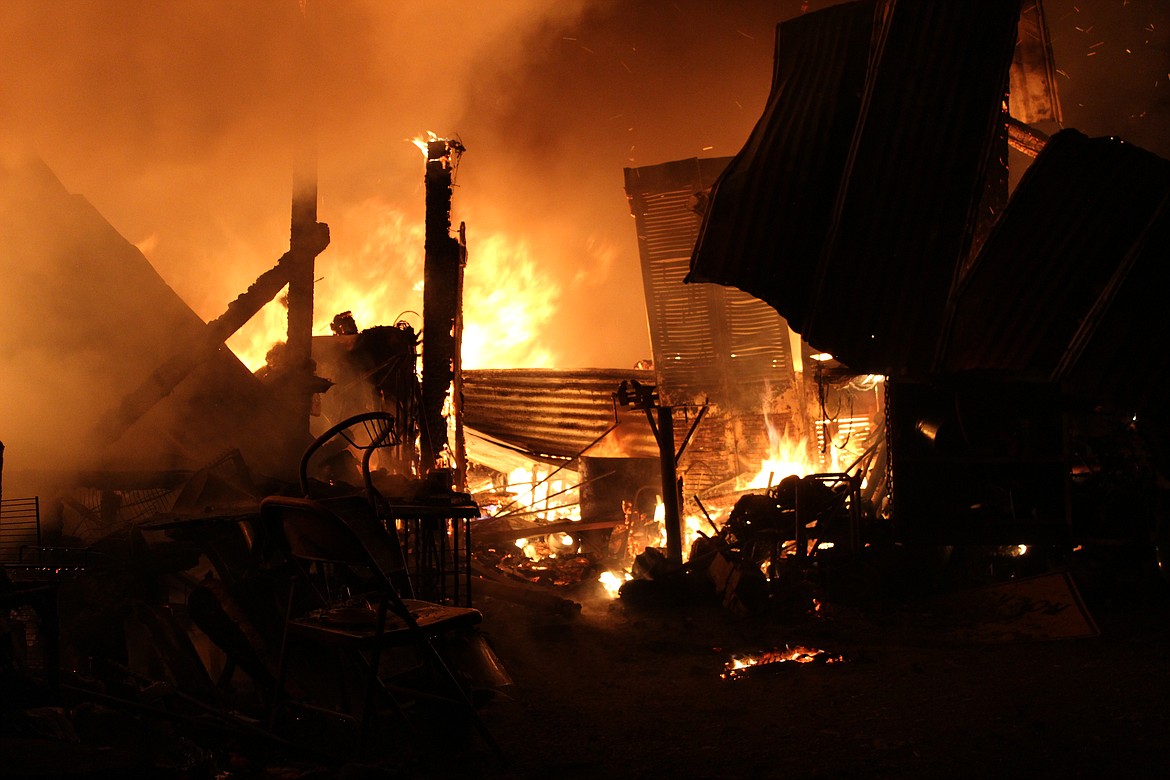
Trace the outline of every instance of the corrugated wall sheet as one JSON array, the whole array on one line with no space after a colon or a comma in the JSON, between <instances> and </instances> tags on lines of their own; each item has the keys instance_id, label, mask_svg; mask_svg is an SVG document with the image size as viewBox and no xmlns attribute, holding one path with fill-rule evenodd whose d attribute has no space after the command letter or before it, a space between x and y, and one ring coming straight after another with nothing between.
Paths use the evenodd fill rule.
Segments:
<instances>
[{"instance_id":1,"label":"corrugated wall sheet","mask_svg":"<svg viewBox=\"0 0 1170 780\"><path fill-rule=\"evenodd\" d=\"M745 385L768 383L779 390L793 381L787 324L770 305L737 289L713 285L684 285L702 219L695 209L698 194L709 188L731 158L694 158L651 166L625 169L625 186L637 233L656 372L662 396L676 403L707 399L732 407L758 409L760 392Z\"/></svg>"},{"instance_id":2,"label":"corrugated wall sheet","mask_svg":"<svg viewBox=\"0 0 1170 780\"><path fill-rule=\"evenodd\" d=\"M591 369L571 370L539 369L484 369L463 371L464 423L467 427L540 455L568 458L577 455L606 431L614 422L613 394L623 380L634 380L651 386L654 382L653 372L646 370ZM629 444L633 454L657 453L656 446L647 426L645 435L636 436Z\"/></svg>"}]
</instances>

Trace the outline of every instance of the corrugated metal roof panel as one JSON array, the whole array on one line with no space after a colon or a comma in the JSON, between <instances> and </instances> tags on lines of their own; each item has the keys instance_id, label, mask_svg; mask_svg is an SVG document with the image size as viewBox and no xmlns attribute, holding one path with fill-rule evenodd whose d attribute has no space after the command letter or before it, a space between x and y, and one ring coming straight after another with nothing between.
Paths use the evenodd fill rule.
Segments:
<instances>
[{"instance_id":1,"label":"corrugated metal roof panel","mask_svg":"<svg viewBox=\"0 0 1170 780\"><path fill-rule=\"evenodd\" d=\"M780 24L772 97L753 134L715 189L688 280L730 283L771 303L807 341L830 352L856 370L885 374L926 368L933 359L945 301L958 263L967 256L989 168L997 158L1002 107L1015 40L1020 0L901 0L889 5L862 2L837 6Z\"/></svg>"},{"instance_id":2,"label":"corrugated metal roof panel","mask_svg":"<svg viewBox=\"0 0 1170 780\"><path fill-rule=\"evenodd\" d=\"M536 454L573 458L605 432L614 422L613 394L623 380L636 380L644 384L654 384L653 372L647 370L595 369L568 370L514 369L463 371L463 399L464 423L468 427ZM656 454L656 446L647 428L648 444L639 437L632 445L640 451L648 449Z\"/></svg>"},{"instance_id":3,"label":"corrugated metal roof panel","mask_svg":"<svg viewBox=\"0 0 1170 780\"><path fill-rule=\"evenodd\" d=\"M772 90L763 114L743 148L715 183L686 281L732 285L773 305L797 332L804 332L818 260L830 227L832 211L859 112L873 25L874 2L846 3L785 22L778 27Z\"/></svg>"}]
</instances>

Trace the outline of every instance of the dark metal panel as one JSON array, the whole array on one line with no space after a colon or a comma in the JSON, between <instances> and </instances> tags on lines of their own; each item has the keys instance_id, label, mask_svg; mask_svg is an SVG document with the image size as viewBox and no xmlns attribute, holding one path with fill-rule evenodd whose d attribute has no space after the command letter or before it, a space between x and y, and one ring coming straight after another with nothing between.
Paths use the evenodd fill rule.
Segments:
<instances>
[{"instance_id":1,"label":"dark metal panel","mask_svg":"<svg viewBox=\"0 0 1170 780\"><path fill-rule=\"evenodd\" d=\"M809 343L831 352L856 370L885 374L928 367L933 360L945 302L957 266L968 254L988 172L998 158L1001 115L1015 40L1019 0L899 0L893 4L853 3L800 17L780 25L773 89L767 109L749 140L715 188L688 280L732 284L772 304Z\"/></svg>"},{"instance_id":2,"label":"dark metal panel","mask_svg":"<svg viewBox=\"0 0 1170 780\"><path fill-rule=\"evenodd\" d=\"M1009 205L955 296L955 311L942 366L949 371L997 369L1046 377L1054 371L1087 313L1101 295L1112 274L1150 218L1167 181L1165 161L1115 138L1090 139L1077 131L1067 130L1055 135L1023 177Z\"/></svg>"},{"instance_id":3,"label":"dark metal panel","mask_svg":"<svg viewBox=\"0 0 1170 780\"><path fill-rule=\"evenodd\" d=\"M873 24L874 2L841 4L782 23L778 28L772 90L764 112L744 146L714 186L687 281L732 285L773 305L794 329L803 333L817 264L830 226L832 211L860 108Z\"/></svg>"},{"instance_id":4,"label":"dark metal panel","mask_svg":"<svg viewBox=\"0 0 1170 780\"><path fill-rule=\"evenodd\" d=\"M824 260L820 263L806 340L823 346L852 368L886 374L923 370L933 361L946 301L957 265L967 257L978 224L977 215L991 167L998 158L1003 103L1015 39L1019 0L898 0L883 37L879 62L870 74L862 116Z\"/></svg>"},{"instance_id":5,"label":"dark metal panel","mask_svg":"<svg viewBox=\"0 0 1170 780\"><path fill-rule=\"evenodd\" d=\"M1068 129L1055 135L1030 167L955 296L953 318L941 365L947 372L997 370L1028 377L1063 380L1080 393L1136 403L1160 383L1166 367L1161 357L1170 335L1159 278L1169 250L1166 198L1170 195L1170 162L1117 138L1090 138Z\"/></svg>"}]
</instances>

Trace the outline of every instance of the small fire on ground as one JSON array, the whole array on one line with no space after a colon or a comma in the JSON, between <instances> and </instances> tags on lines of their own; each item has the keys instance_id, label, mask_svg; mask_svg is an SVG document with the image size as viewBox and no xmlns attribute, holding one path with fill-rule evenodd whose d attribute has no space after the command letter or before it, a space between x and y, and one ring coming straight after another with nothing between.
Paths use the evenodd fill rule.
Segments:
<instances>
[{"instance_id":1,"label":"small fire on ground","mask_svg":"<svg viewBox=\"0 0 1170 780\"><path fill-rule=\"evenodd\" d=\"M832 664L841 663L846 660L842 654L831 654L823 649L798 646L792 647L786 646L782 649L775 649L753 654L733 655L725 665L721 678L731 680L741 679L764 672L778 672L786 663L809 664Z\"/></svg>"}]
</instances>

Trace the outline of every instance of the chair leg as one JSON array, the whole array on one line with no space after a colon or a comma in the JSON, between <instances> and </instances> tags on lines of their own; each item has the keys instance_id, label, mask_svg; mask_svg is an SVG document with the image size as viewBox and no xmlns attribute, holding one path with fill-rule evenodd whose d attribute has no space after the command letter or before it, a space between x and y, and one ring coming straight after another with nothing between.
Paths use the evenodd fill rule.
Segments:
<instances>
[{"instance_id":1,"label":"chair leg","mask_svg":"<svg viewBox=\"0 0 1170 780\"><path fill-rule=\"evenodd\" d=\"M440 675L452 691L454 700L462 706L473 725L498 759L502 767L507 768L508 762L502 750L476 711L473 703L444 659L432 642L431 638L421 627L400 598L393 598L395 613L404 620L420 649L432 662Z\"/></svg>"},{"instance_id":2,"label":"chair leg","mask_svg":"<svg viewBox=\"0 0 1170 780\"><path fill-rule=\"evenodd\" d=\"M275 685L269 700L268 727L270 731L274 731L278 707L283 696L287 672L287 651L289 632L288 627L291 619L296 589L297 578L293 576L290 580L287 604L278 657L278 667Z\"/></svg>"},{"instance_id":3,"label":"chair leg","mask_svg":"<svg viewBox=\"0 0 1170 780\"><path fill-rule=\"evenodd\" d=\"M365 700L363 706L359 740L359 753L364 755L365 747L373 717L377 690L381 685L379 674L382 644L381 638L385 631L387 608L384 598L379 604L377 615L374 642L370 652L369 665L369 679L367 683ZM395 709L401 711L397 701L391 696Z\"/></svg>"}]
</instances>

